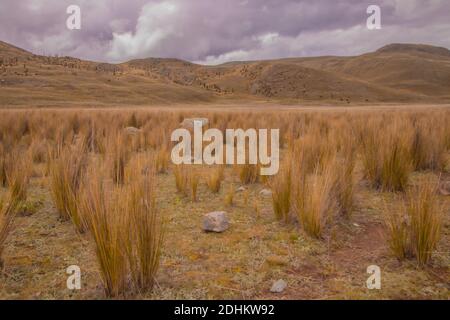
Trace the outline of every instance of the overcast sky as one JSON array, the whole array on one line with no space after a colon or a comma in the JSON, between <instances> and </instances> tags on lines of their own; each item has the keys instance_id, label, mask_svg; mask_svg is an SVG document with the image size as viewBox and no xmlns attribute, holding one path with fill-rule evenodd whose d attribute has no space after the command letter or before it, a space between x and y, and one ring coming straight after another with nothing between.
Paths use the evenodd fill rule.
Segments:
<instances>
[{"instance_id":1,"label":"overcast sky","mask_svg":"<svg viewBox=\"0 0 450 320\"><path fill-rule=\"evenodd\" d=\"M211 64L237 60L249 60L299 56L338 55L354 55L374 50L386 44L395 42L432 44L450 48L450 0L444 0L226 0L27 0L0 0L0 39L39 54L58 54L99 61L120 62L135 58L154 57L170 57ZM367 15L366 10L371 3L381 6L382 30L368 30L366 26ZM81 30L67 30L67 7L73 4L81 7Z\"/></svg>"}]
</instances>

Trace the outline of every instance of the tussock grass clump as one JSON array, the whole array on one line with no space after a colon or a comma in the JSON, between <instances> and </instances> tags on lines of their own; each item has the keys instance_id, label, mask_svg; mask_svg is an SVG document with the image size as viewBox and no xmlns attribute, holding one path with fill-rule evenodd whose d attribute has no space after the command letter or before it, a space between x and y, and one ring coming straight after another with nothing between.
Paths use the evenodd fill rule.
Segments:
<instances>
[{"instance_id":1,"label":"tussock grass clump","mask_svg":"<svg viewBox=\"0 0 450 320\"><path fill-rule=\"evenodd\" d=\"M437 191L437 185L430 180L409 189L401 212L386 216L386 222L388 234L388 242L393 253L400 259L411 257L415 258L420 266L426 265L430 260L433 252L436 248L441 235L443 220L443 211L438 202Z\"/></svg>"},{"instance_id":2,"label":"tussock grass clump","mask_svg":"<svg viewBox=\"0 0 450 320\"><path fill-rule=\"evenodd\" d=\"M412 142L411 151L414 169L417 170L444 170L446 163L446 140L444 128L445 124L433 123L426 122L426 123L419 122L415 124Z\"/></svg>"},{"instance_id":3,"label":"tussock grass clump","mask_svg":"<svg viewBox=\"0 0 450 320\"><path fill-rule=\"evenodd\" d=\"M80 198L80 206L83 216L85 217L95 244L97 260L99 264L100 273L105 290L107 296L115 297L125 293L127 288L127 257L124 245L127 239L124 230L126 223L126 215L123 210L123 203L116 192L108 198L106 193L105 186L100 175L96 174L90 174L86 182L83 186L83 192Z\"/></svg>"},{"instance_id":4,"label":"tussock grass clump","mask_svg":"<svg viewBox=\"0 0 450 320\"><path fill-rule=\"evenodd\" d=\"M332 164L333 168L333 173L332 192L336 200L339 211L343 216L350 217L354 208L354 200L355 184L356 184L354 171L355 165L355 154L354 150L348 150L341 156L337 155Z\"/></svg>"},{"instance_id":5,"label":"tussock grass clump","mask_svg":"<svg viewBox=\"0 0 450 320\"><path fill-rule=\"evenodd\" d=\"M234 204L234 200L235 190L233 184L230 184L230 185L227 192L226 192L224 200L225 205L230 206L232 206Z\"/></svg>"},{"instance_id":6,"label":"tussock grass clump","mask_svg":"<svg viewBox=\"0 0 450 320\"><path fill-rule=\"evenodd\" d=\"M219 166L212 171L207 178L207 184L209 189L214 193L219 193L224 174L223 172L224 170L222 166Z\"/></svg>"},{"instance_id":7,"label":"tussock grass clump","mask_svg":"<svg viewBox=\"0 0 450 320\"><path fill-rule=\"evenodd\" d=\"M154 182L155 176L154 170L147 170L142 176L137 169L132 182L125 192L126 196L127 229L126 232L127 237L126 246L126 250L131 276L135 289L139 291L147 291L152 289L154 284L155 276L158 270L164 233L164 223L159 214L156 203Z\"/></svg>"},{"instance_id":8,"label":"tussock grass clump","mask_svg":"<svg viewBox=\"0 0 450 320\"><path fill-rule=\"evenodd\" d=\"M298 182L293 205L294 209L297 214L299 220L304 231L309 235L316 238L321 238L325 227L332 220L332 214L336 207L336 203L332 191L332 174L328 169L322 173L316 172L309 177L308 181L304 178L299 178L304 181Z\"/></svg>"},{"instance_id":9,"label":"tussock grass clump","mask_svg":"<svg viewBox=\"0 0 450 320\"><path fill-rule=\"evenodd\" d=\"M408 183L410 174L412 170L412 165L410 153L410 142L408 132L405 128L395 125L383 131L382 129L372 125L361 133L360 138L362 149L362 154L365 177L369 180L373 187L378 188L384 191L404 191Z\"/></svg>"},{"instance_id":10,"label":"tussock grass clump","mask_svg":"<svg viewBox=\"0 0 450 320\"><path fill-rule=\"evenodd\" d=\"M258 164L241 164L243 165L238 165L239 167L239 176L241 183L246 184L252 184L258 182L259 178L260 169L260 165Z\"/></svg>"},{"instance_id":11,"label":"tussock grass clump","mask_svg":"<svg viewBox=\"0 0 450 320\"><path fill-rule=\"evenodd\" d=\"M287 223L289 221L289 217L291 205L291 191L292 187L291 176L291 169L290 162L287 162L280 170L276 177L275 177L271 183L273 209L276 217L279 220L283 220Z\"/></svg>"},{"instance_id":12,"label":"tussock grass clump","mask_svg":"<svg viewBox=\"0 0 450 320\"><path fill-rule=\"evenodd\" d=\"M78 208L78 195L84 170L85 170L87 163L87 156L84 145L79 146L81 147L73 148L67 148L61 151L58 157L52 160L50 166L50 181L52 194L55 205L58 210L61 220L65 221L70 219L74 224L78 232L83 233L86 229L86 224Z\"/></svg>"},{"instance_id":13,"label":"tussock grass clump","mask_svg":"<svg viewBox=\"0 0 450 320\"><path fill-rule=\"evenodd\" d=\"M0 198L0 270L2 270L4 265L2 257L6 239L11 230L16 212L17 208L21 202L20 196L21 192L17 190L10 190L7 200ZM16 185L19 187L23 187L25 185Z\"/></svg>"},{"instance_id":14,"label":"tussock grass clump","mask_svg":"<svg viewBox=\"0 0 450 320\"><path fill-rule=\"evenodd\" d=\"M176 165L173 171L175 179L175 183L177 191L185 195L187 194L188 187L189 181L189 176L188 171L185 165Z\"/></svg>"},{"instance_id":15,"label":"tussock grass clump","mask_svg":"<svg viewBox=\"0 0 450 320\"><path fill-rule=\"evenodd\" d=\"M125 136L121 134L117 134L116 138L112 141L110 145L111 153L111 172L113 181L115 184L122 185L125 180L125 173L127 164L130 158L130 151L127 145Z\"/></svg>"},{"instance_id":16,"label":"tussock grass clump","mask_svg":"<svg viewBox=\"0 0 450 320\"><path fill-rule=\"evenodd\" d=\"M7 185L7 159L6 155L2 149L2 147L0 144L0 187L6 187Z\"/></svg>"},{"instance_id":17,"label":"tussock grass clump","mask_svg":"<svg viewBox=\"0 0 450 320\"><path fill-rule=\"evenodd\" d=\"M191 168L191 172L190 170L188 180L189 181L190 193L192 201L195 202L197 201L197 192L200 179L199 175L193 170Z\"/></svg>"},{"instance_id":18,"label":"tussock grass clump","mask_svg":"<svg viewBox=\"0 0 450 320\"><path fill-rule=\"evenodd\" d=\"M7 184L11 193L12 193L12 198L18 198L19 201L25 201L27 197L28 186L31 172L31 160L29 155L25 155L21 158L18 157L18 155L14 155L11 159L15 159L14 163L11 163L7 173Z\"/></svg>"},{"instance_id":19,"label":"tussock grass clump","mask_svg":"<svg viewBox=\"0 0 450 320\"><path fill-rule=\"evenodd\" d=\"M168 171L170 156L169 152L166 147L162 147L157 151L155 159L155 164L157 173L161 173L159 174L165 173Z\"/></svg>"},{"instance_id":20,"label":"tussock grass clump","mask_svg":"<svg viewBox=\"0 0 450 320\"><path fill-rule=\"evenodd\" d=\"M154 182L155 176L155 170L142 170L141 166L137 166L128 185L120 186L114 185L112 190L108 189L100 173L91 171L88 178L83 184L83 191L80 200L80 207L87 222L96 247L96 253L106 294L113 297L130 293L147 291L152 289L159 263L164 232L164 224L159 215L156 202Z\"/></svg>"}]
</instances>

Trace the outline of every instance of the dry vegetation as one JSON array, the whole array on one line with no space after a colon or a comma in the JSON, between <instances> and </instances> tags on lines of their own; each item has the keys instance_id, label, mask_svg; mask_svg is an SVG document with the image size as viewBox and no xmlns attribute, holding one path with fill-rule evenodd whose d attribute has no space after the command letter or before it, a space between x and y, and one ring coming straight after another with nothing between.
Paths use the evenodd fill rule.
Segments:
<instances>
[{"instance_id":1,"label":"dry vegetation","mask_svg":"<svg viewBox=\"0 0 450 320\"><path fill-rule=\"evenodd\" d=\"M186 298L273 298L268 290L272 280L284 277L289 285L283 298L401 298L416 297L449 298L449 199L439 193L440 186L449 181L450 113L447 108L424 109L341 110L318 112L295 110L226 111L194 110L0 110L0 256L4 270L0 275L0 297L88 298L115 297ZM185 117L208 117L211 128L280 128L281 164L279 173L272 177L260 177L260 165L225 166L187 165L173 166L170 161L170 134ZM203 213L225 209L231 217L232 227L222 235L201 233L200 223ZM365 268L372 264L380 264L383 274L383 291L370 292L362 286L366 278ZM83 290L71 293L65 287L65 268L71 264L79 264L83 271ZM28 214L21 214L20 203L24 208L39 207ZM272 196L263 196L260 189L272 189Z\"/></svg>"}]
</instances>

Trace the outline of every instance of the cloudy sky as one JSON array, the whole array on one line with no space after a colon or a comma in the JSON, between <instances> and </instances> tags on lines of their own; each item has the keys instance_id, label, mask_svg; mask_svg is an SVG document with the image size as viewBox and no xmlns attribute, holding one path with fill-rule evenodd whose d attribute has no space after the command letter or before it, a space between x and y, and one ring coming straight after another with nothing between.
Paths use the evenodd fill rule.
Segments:
<instances>
[{"instance_id":1,"label":"cloudy sky","mask_svg":"<svg viewBox=\"0 0 450 320\"><path fill-rule=\"evenodd\" d=\"M0 0L0 39L39 54L58 54L99 61L120 62L135 58L154 57L173 57L201 63L212 64L235 60L248 60L300 56L335 55L354 55L374 50L388 43L399 42L432 44L450 48L450 0L444 0L219 0L14 0ZM366 26L367 8L371 4L380 5L382 30L368 30ZM65 26L68 16L66 12L68 5L78 5L81 9L81 30L70 30Z\"/></svg>"}]
</instances>

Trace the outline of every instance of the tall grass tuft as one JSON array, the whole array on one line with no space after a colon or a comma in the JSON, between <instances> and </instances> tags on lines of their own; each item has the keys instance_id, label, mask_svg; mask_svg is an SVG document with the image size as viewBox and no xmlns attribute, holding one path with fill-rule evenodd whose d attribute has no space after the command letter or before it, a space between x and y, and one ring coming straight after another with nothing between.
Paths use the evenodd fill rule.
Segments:
<instances>
[{"instance_id":1,"label":"tall grass tuft","mask_svg":"<svg viewBox=\"0 0 450 320\"><path fill-rule=\"evenodd\" d=\"M91 234L95 243L97 260L99 264L100 272L106 295L111 297L115 297L124 294L127 289L127 257L124 245L127 239L125 232L127 215L125 214L123 201L115 191L109 198L107 195L104 183L100 174L91 172L88 179L84 182L82 195L80 198L80 208L89 228Z\"/></svg>"},{"instance_id":2,"label":"tall grass tuft","mask_svg":"<svg viewBox=\"0 0 450 320\"><path fill-rule=\"evenodd\" d=\"M227 192L226 192L224 200L226 206L232 206L234 202L235 189L234 188L233 184L230 184L230 185Z\"/></svg>"},{"instance_id":3,"label":"tall grass tuft","mask_svg":"<svg viewBox=\"0 0 450 320\"><path fill-rule=\"evenodd\" d=\"M138 169L134 173L134 177L130 185L126 190L127 236L126 249L131 275L135 288L139 291L144 291L151 290L154 284L155 276L158 271L164 232L163 231L163 220L160 218L156 203L154 180L155 176L154 170L147 170L143 176Z\"/></svg>"},{"instance_id":4,"label":"tall grass tuft","mask_svg":"<svg viewBox=\"0 0 450 320\"><path fill-rule=\"evenodd\" d=\"M185 165L176 165L173 171L175 179L175 183L177 191L185 195L187 195L188 186L189 180L189 175L187 169Z\"/></svg>"},{"instance_id":5,"label":"tall grass tuft","mask_svg":"<svg viewBox=\"0 0 450 320\"><path fill-rule=\"evenodd\" d=\"M419 185L413 187L408 190L404 204L401 212L387 215L385 221L387 226L388 242L393 253L400 259L414 257L419 266L423 266L430 262L433 252L436 248L440 238L443 222L443 211L438 202L437 191L437 185L429 180Z\"/></svg>"},{"instance_id":6,"label":"tall grass tuft","mask_svg":"<svg viewBox=\"0 0 450 320\"><path fill-rule=\"evenodd\" d=\"M168 151L166 147L162 147L157 151L155 159L156 172L161 174L167 172L169 165L170 156Z\"/></svg>"},{"instance_id":7,"label":"tall grass tuft","mask_svg":"<svg viewBox=\"0 0 450 320\"><path fill-rule=\"evenodd\" d=\"M50 168L50 177L51 189L55 205L58 210L61 220L72 220L78 232L82 233L86 231L86 223L78 208L78 195L84 170L85 170L87 163L87 157L85 145L83 144L75 149L67 148L59 152L59 156L51 161Z\"/></svg>"},{"instance_id":8,"label":"tall grass tuft","mask_svg":"<svg viewBox=\"0 0 450 320\"><path fill-rule=\"evenodd\" d=\"M130 158L130 151L126 142L126 137L121 134L117 134L116 138L112 140L111 147L111 170L112 178L115 184L120 185L124 184L125 178L125 172L126 166Z\"/></svg>"},{"instance_id":9,"label":"tall grass tuft","mask_svg":"<svg viewBox=\"0 0 450 320\"><path fill-rule=\"evenodd\" d=\"M443 222L443 209L438 207L437 186L431 182L427 182L415 187L409 191L406 206L411 225L410 233L411 248L416 258L419 265L424 265L428 263L439 241Z\"/></svg>"},{"instance_id":10,"label":"tall grass tuft","mask_svg":"<svg viewBox=\"0 0 450 320\"><path fill-rule=\"evenodd\" d=\"M27 197L28 186L31 173L31 158L27 155L23 156L25 157L19 159L14 156L15 162L11 166L7 175L8 185L9 189L12 194L12 198L16 198L20 201L25 201Z\"/></svg>"},{"instance_id":11,"label":"tall grass tuft","mask_svg":"<svg viewBox=\"0 0 450 320\"><path fill-rule=\"evenodd\" d=\"M26 197L26 192L28 181L28 176L29 170L26 162L18 162L11 175L8 195L6 200L0 198L0 269L2 269L4 265L2 258L2 256L6 239L12 227L16 212L16 210L21 201L25 201L24 194Z\"/></svg>"},{"instance_id":12,"label":"tall grass tuft","mask_svg":"<svg viewBox=\"0 0 450 320\"><path fill-rule=\"evenodd\" d=\"M410 138L406 129L402 126L395 124L383 131L381 127L371 124L364 130L360 132L360 138L362 149L362 157L365 177L369 180L373 187L386 191L404 191L408 183L410 174L412 170L412 165L410 149Z\"/></svg>"},{"instance_id":13,"label":"tall grass tuft","mask_svg":"<svg viewBox=\"0 0 450 320\"><path fill-rule=\"evenodd\" d=\"M414 128L411 150L411 153L413 161L414 170L440 170L444 169L446 162L446 145L444 123L442 126L428 122L425 123L421 122L416 122Z\"/></svg>"},{"instance_id":14,"label":"tall grass tuft","mask_svg":"<svg viewBox=\"0 0 450 320\"><path fill-rule=\"evenodd\" d=\"M252 184L258 182L259 179L260 165L250 164L241 164L243 165L239 165L239 176L241 183L246 184Z\"/></svg>"},{"instance_id":15,"label":"tall grass tuft","mask_svg":"<svg viewBox=\"0 0 450 320\"><path fill-rule=\"evenodd\" d=\"M196 202L198 200L197 198L198 184L199 186L200 177L192 168L191 169L189 172L188 183L189 183L190 191L191 198L193 202Z\"/></svg>"},{"instance_id":16,"label":"tall grass tuft","mask_svg":"<svg viewBox=\"0 0 450 320\"><path fill-rule=\"evenodd\" d=\"M332 192L336 200L338 208L341 214L347 218L351 216L354 208L355 176L354 172L355 164L355 150L347 149L343 155L337 155L334 159L332 164L333 168L332 167L333 173Z\"/></svg>"},{"instance_id":17,"label":"tall grass tuft","mask_svg":"<svg viewBox=\"0 0 450 320\"><path fill-rule=\"evenodd\" d=\"M315 172L309 175L305 172L300 163L298 168L296 166L293 183L293 196L292 203L293 209L304 231L309 235L316 238L321 238L326 225L333 219L333 213L336 209L336 200L333 191L333 180L334 176L333 167L329 165L322 169L316 167Z\"/></svg>"},{"instance_id":18,"label":"tall grass tuft","mask_svg":"<svg viewBox=\"0 0 450 320\"><path fill-rule=\"evenodd\" d=\"M278 220L282 220L287 223L289 221L289 217L291 205L291 191L292 187L291 176L291 168L290 163L288 160L287 163L282 167L277 175L271 183L272 195L272 200L273 208L275 215Z\"/></svg>"},{"instance_id":19,"label":"tall grass tuft","mask_svg":"<svg viewBox=\"0 0 450 320\"><path fill-rule=\"evenodd\" d=\"M211 172L207 178L207 184L209 189L214 193L218 193L220 190L221 185L223 178L223 169L221 166L216 168Z\"/></svg>"}]
</instances>

